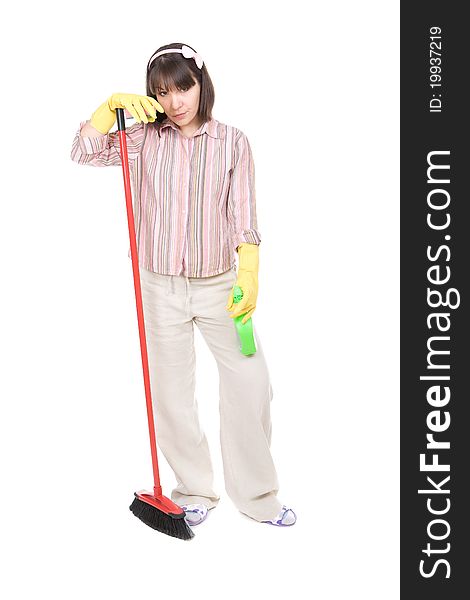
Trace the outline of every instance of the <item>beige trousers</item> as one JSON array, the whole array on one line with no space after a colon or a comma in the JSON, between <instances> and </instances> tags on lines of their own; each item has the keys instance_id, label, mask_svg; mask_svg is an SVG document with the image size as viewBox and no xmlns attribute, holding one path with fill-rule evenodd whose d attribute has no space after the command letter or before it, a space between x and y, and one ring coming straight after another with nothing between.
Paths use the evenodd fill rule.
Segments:
<instances>
[{"instance_id":1,"label":"beige trousers","mask_svg":"<svg viewBox=\"0 0 470 600\"><path fill-rule=\"evenodd\" d=\"M171 499L180 506L189 503L203 503L213 509L221 498L213 489L213 470L207 440L199 421L195 389L194 322L214 356L219 371L219 387L220 439L226 491L239 511L258 521L273 519L283 507L277 496L279 485L270 450L271 436L270 403L272 399L272 389L265 359L258 336L254 330L257 352L247 357L240 352L238 337L234 323L225 307L231 290L237 278L235 266L224 273L209 277L198 278L157 274L142 268L140 272L151 386L157 441L159 447L174 472L178 484L171 494Z\"/></svg>"}]
</instances>

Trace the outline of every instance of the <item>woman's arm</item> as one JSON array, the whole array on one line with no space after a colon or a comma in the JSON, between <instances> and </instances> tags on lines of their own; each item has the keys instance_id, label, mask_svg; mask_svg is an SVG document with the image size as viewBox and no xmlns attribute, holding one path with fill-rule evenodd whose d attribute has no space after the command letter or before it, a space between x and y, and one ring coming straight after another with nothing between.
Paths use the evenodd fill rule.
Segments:
<instances>
[{"instance_id":1,"label":"woman's arm","mask_svg":"<svg viewBox=\"0 0 470 600\"><path fill-rule=\"evenodd\" d=\"M83 127L81 127L80 134L81 136L86 137L99 137L103 135L101 132L96 129L91 125L90 121L87 121Z\"/></svg>"},{"instance_id":2,"label":"woman's arm","mask_svg":"<svg viewBox=\"0 0 470 600\"><path fill-rule=\"evenodd\" d=\"M258 288L259 248L261 238L257 226L254 164L250 146L247 137L239 130L236 136L234 158L231 176L228 201L228 218L231 230L233 247L238 250L239 260L239 265L236 285L242 289L243 297L239 303L234 305L231 291L226 307L228 311L234 310L230 315L231 319L244 314L242 325L252 316L256 308Z\"/></svg>"},{"instance_id":3,"label":"woman's arm","mask_svg":"<svg viewBox=\"0 0 470 600\"><path fill-rule=\"evenodd\" d=\"M255 185L255 171L252 153L247 137L243 132L238 131L236 135L234 157L234 161L231 176L228 199L228 218L232 234L232 242L235 250L241 243L260 244L261 240L260 233L257 228L256 200Z\"/></svg>"},{"instance_id":4,"label":"woman's arm","mask_svg":"<svg viewBox=\"0 0 470 600\"><path fill-rule=\"evenodd\" d=\"M106 134L102 134L92 126L90 125L89 121L80 122L80 126L75 135L73 142L70 156L73 161L79 164L84 164L101 167L106 166L118 166L122 165L119 135L117 131ZM126 139L129 159L137 158L141 151L145 137L144 123L136 123L126 129Z\"/></svg>"}]
</instances>

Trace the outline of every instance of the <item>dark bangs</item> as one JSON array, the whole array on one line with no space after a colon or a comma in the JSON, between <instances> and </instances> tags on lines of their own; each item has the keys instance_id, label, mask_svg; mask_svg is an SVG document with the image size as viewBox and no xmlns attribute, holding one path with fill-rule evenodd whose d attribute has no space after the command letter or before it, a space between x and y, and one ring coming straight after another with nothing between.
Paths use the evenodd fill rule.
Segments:
<instances>
[{"instance_id":1,"label":"dark bangs","mask_svg":"<svg viewBox=\"0 0 470 600\"><path fill-rule=\"evenodd\" d=\"M212 118L212 110L215 98L214 88L205 64L200 70L193 59L186 59L180 52L164 54L152 60L153 56L163 49L180 48L185 44L191 48L188 44L175 43L163 46L154 52L147 65L146 86L146 94L158 101L156 92L161 89L171 91L178 89L192 88L197 80L200 85L200 97L198 114L204 123ZM153 125L159 133L159 126L167 117L166 113L157 113L157 118Z\"/></svg>"},{"instance_id":2,"label":"dark bangs","mask_svg":"<svg viewBox=\"0 0 470 600\"><path fill-rule=\"evenodd\" d=\"M149 87L152 94L156 96L158 90L162 89L172 91L176 89L187 88L191 88L195 83L195 78L188 66L180 61L169 58L158 65L158 69L153 69L150 74L149 81Z\"/></svg>"}]
</instances>

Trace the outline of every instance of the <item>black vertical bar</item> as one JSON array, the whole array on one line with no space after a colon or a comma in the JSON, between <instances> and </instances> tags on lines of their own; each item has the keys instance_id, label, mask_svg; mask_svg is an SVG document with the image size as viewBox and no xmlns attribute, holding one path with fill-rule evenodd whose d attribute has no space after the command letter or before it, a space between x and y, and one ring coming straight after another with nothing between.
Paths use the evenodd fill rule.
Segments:
<instances>
[{"instance_id":1,"label":"black vertical bar","mask_svg":"<svg viewBox=\"0 0 470 600\"><path fill-rule=\"evenodd\" d=\"M470 373L469 282L470 238L466 216L470 207L467 184L470 167L468 147L469 131L468 109L465 95L469 66L469 28L463 12L467 7L462 3L429 0L425 2L401 2L401 340L401 597L405 599L448 600L470 597L469 522L470 507L468 487L470 480L470 398L465 376Z\"/></svg>"},{"instance_id":2,"label":"black vertical bar","mask_svg":"<svg viewBox=\"0 0 470 600\"><path fill-rule=\"evenodd\" d=\"M125 130L126 128L125 122L124 109L118 108L116 110L116 116L118 131Z\"/></svg>"}]
</instances>

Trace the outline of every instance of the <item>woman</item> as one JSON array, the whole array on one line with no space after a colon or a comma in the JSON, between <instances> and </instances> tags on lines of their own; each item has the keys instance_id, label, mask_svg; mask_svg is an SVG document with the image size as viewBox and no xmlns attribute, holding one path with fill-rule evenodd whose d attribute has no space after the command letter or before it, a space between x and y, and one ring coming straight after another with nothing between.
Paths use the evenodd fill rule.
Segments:
<instances>
[{"instance_id":1,"label":"woman","mask_svg":"<svg viewBox=\"0 0 470 600\"><path fill-rule=\"evenodd\" d=\"M175 474L178 483L170 498L184 509L188 523L194 525L203 521L220 498L213 488L213 471L206 437L200 426L195 392L194 322L198 327L218 363L220 391L220 436L226 491L238 509L255 520L281 526L295 524L296 514L277 499L278 481L270 451L271 435L270 405L272 390L260 341L254 331L258 351L249 357L241 354L233 318L241 314L245 323L255 311L258 291L258 252L261 239L257 227L253 160L248 140L243 132L213 119L214 89L203 59L190 46L176 43L160 47L151 57L147 66L146 96L131 94L114 94L93 113L90 121L81 123L73 143L71 158L78 163L99 166L122 165L118 133L109 133L115 122L117 108L125 108L137 122L126 130L131 179L152 393L155 405L158 444ZM233 303L233 285L241 286L244 298L237 304ZM240 256L237 274L235 252Z\"/></svg>"}]
</instances>

